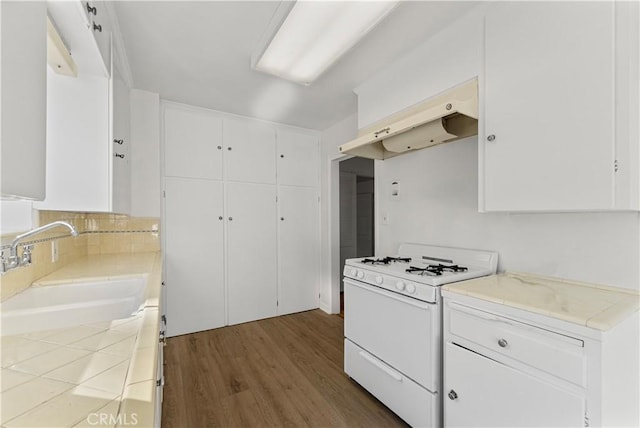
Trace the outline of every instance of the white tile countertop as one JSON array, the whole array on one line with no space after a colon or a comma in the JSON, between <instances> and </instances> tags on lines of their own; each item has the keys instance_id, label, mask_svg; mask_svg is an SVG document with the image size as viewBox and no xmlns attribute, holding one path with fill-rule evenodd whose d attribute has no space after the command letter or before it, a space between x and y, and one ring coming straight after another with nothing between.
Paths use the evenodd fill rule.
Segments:
<instances>
[{"instance_id":1,"label":"white tile countertop","mask_svg":"<svg viewBox=\"0 0 640 428\"><path fill-rule=\"evenodd\" d=\"M76 281L100 280L136 276L147 277L146 298L143 307L136 315L123 319L2 337L1 398L0 423L2 427L96 427L134 425L140 427L154 426L158 333L161 315L158 307L161 290L162 259L159 252L149 253L119 254L89 256L71 264L37 281L34 286L49 286Z\"/></svg>"},{"instance_id":2,"label":"white tile countertop","mask_svg":"<svg viewBox=\"0 0 640 428\"><path fill-rule=\"evenodd\" d=\"M632 290L520 273L504 273L496 275L484 277L443 286L443 294L451 293L468 296L503 305L551 317L560 320L602 331L606 331L625 319L640 308L640 294Z\"/></svg>"}]
</instances>

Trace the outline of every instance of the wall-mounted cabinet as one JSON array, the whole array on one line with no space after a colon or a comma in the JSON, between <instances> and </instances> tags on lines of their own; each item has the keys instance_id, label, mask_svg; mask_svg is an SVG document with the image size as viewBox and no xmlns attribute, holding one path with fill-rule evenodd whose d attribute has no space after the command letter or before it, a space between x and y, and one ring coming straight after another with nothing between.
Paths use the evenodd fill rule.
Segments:
<instances>
[{"instance_id":1,"label":"wall-mounted cabinet","mask_svg":"<svg viewBox=\"0 0 640 428\"><path fill-rule=\"evenodd\" d=\"M78 77L60 75L49 70L47 77L47 140L46 183L47 195L44 201L34 205L37 209L128 213L130 209L130 125L129 90L116 65L110 63L108 70L104 70L104 58L99 49L93 30L89 31L83 14L77 12L81 5L86 13L86 3L63 3L53 5L50 12L68 46L78 67ZM103 30L100 37L108 37L111 50L106 11L96 6Z\"/></svg>"},{"instance_id":2,"label":"wall-mounted cabinet","mask_svg":"<svg viewBox=\"0 0 640 428\"><path fill-rule=\"evenodd\" d=\"M484 58L481 92L481 106L484 112L479 134L480 180L480 211L581 211L638 209L638 8L631 2L597 2L521 3L499 4L488 10L485 17Z\"/></svg>"},{"instance_id":3,"label":"wall-mounted cabinet","mask_svg":"<svg viewBox=\"0 0 640 428\"><path fill-rule=\"evenodd\" d=\"M299 131L256 120L223 114L173 103L165 102L162 108L164 144L164 253L167 267L168 313L173 321L169 327L169 335L174 336L318 307L319 238L318 139L313 131ZM276 153L285 155L276 161Z\"/></svg>"},{"instance_id":4,"label":"wall-mounted cabinet","mask_svg":"<svg viewBox=\"0 0 640 428\"><path fill-rule=\"evenodd\" d=\"M1 77L1 134L0 139L1 157L1 197L8 197L41 200L45 197L46 117L47 53L46 18L46 6L44 2L12 2L2 1L0 5L0 35L2 72Z\"/></svg>"},{"instance_id":5,"label":"wall-mounted cabinet","mask_svg":"<svg viewBox=\"0 0 640 428\"><path fill-rule=\"evenodd\" d=\"M283 185L314 187L319 186L319 166L317 162L311 163L305 161L308 159L319 159L319 154L318 137L289 130L279 130L277 137L277 158L278 184Z\"/></svg>"},{"instance_id":6,"label":"wall-mounted cabinet","mask_svg":"<svg viewBox=\"0 0 640 428\"><path fill-rule=\"evenodd\" d=\"M104 2L99 0L86 1L74 2L82 10L85 21L85 25L88 31L91 35L96 48L100 55L104 69L108 72L110 68L111 60L111 25L106 10Z\"/></svg>"}]
</instances>

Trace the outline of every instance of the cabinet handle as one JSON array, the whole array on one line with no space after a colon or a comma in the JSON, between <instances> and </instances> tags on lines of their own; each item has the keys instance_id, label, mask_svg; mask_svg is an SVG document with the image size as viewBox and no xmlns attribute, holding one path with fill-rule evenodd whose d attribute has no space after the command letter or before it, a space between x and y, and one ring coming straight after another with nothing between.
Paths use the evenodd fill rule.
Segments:
<instances>
[{"instance_id":1,"label":"cabinet handle","mask_svg":"<svg viewBox=\"0 0 640 428\"><path fill-rule=\"evenodd\" d=\"M284 158L284 154L282 154L281 153L280 158Z\"/></svg>"},{"instance_id":2,"label":"cabinet handle","mask_svg":"<svg viewBox=\"0 0 640 428\"><path fill-rule=\"evenodd\" d=\"M125 158L125 154L114 153L114 157L123 159Z\"/></svg>"},{"instance_id":3,"label":"cabinet handle","mask_svg":"<svg viewBox=\"0 0 640 428\"><path fill-rule=\"evenodd\" d=\"M219 216L219 220L223 220L223 217L221 216Z\"/></svg>"},{"instance_id":4,"label":"cabinet handle","mask_svg":"<svg viewBox=\"0 0 640 428\"><path fill-rule=\"evenodd\" d=\"M95 31L102 32L102 28L101 24L96 24L94 21L93 23L93 30Z\"/></svg>"},{"instance_id":5,"label":"cabinet handle","mask_svg":"<svg viewBox=\"0 0 640 428\"><path fill-rule=\"evenodd\" d=\"M122 145L124 142L124 140L122 139L114 139L113 142L117 144Z\"/></svg>"},{"instance_id":6,"label":"cabinet handle","mask_svg":"<svg viewBox=\"0 0 640 428\"><path fill-rule=\"evenodd\" d=\"M229 147L227 148L229 152L230 151L232 150L232 147Z\"/></svg>"},{"instance_id":7,"label":"cabinet handle","mask_svg":"<svg viewBox=\"0 0 640 428\"><path fill-rule=\"evenodd\" d=\"M449 399L454 400L458 398L458 397L457 393L453 390L450 390L448 394Z\"/></svg>"},{"instance_id":8,"label":"cabinet handle","mask_svg":"<svg viewBox=\"0 0 640 428\"><path fill-rule=\"evenodd\" d=\"M390 128L388 127L383 129L382 129L378 131L374 132L374 137L378 137L380 134L385 133L389 134Z\"/></svg>"},{"instance_id":9,"label":"cabinet handle","mask_svg":"<svg viewBox=\"0 0 640 428\"><path fill-rule=\"evenodd\" d=\"M487 136L487 141L491 142L495 141L496 137L495 134L491 134Z\"/></svg>"},{"instance_id":10,"label":"cabinet handle","mask_svg":"<svg viewBox=\"0 0 640 428\"><path fill-rule=\"evenodd\" d=\"M87 11L89 14L97 15L97 11L96 7L91 7L89 3L87 1L86 5Z\"/></svg>"},{"instance_id":11,"label":"cabinet handle","mask_svg":"<svg viewBox=\"0 0 640 428\"><path fill-rule=\"evenodd\" d=\"M284 217L281 217L280 220L283 221L284 221Z\"/></svg>"},{"instance_id":12,"label":"cabinet handle","mask_svg":"<svg viewBox=\"0 0 640 428\"><path fill-rule=\"evenodd\" d=\"M222 146L218 145L220 146L217 146L218 151L219 150L222 150Z\"/></svg>"},{"instance_id":13,"label":"cabinet handle","mask_svg":"<svg viewBox=\"0 0 640 428\"><path fill-rule=\"evenodd\" d=\"M503 348L506 348L508 344L508 342L504 339L502 338L498 340L498 345Z\"/></svg>"},{"instance_id":14,"label":"cabinet handle","mask_svg":"<svg viewBox=\"0 0 640 428\"><path fill-rule=\"evenodd\" d=\"M233 217L229 217L228 220L231 221L233 220Z\"/></svg>"}]
</instances>

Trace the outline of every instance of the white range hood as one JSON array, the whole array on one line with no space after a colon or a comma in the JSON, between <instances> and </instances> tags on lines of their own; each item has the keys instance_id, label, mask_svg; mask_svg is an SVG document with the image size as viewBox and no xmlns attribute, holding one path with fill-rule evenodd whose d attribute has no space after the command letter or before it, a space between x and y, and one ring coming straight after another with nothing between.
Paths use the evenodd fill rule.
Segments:
<instances>
[{"instance_id":1,"label":"white range hood","mask_svg":"<svg viewBox=\"0 0 640 428\"><path fill-rule=\"evenodd\" d=\"M477 134L478 104L477 79L475 79L462 85L458 86L402 112L396 114L361 131L358 138L340 146L339 150L345 154L374 159L386 159L404 153L463 138Z\"/></svg>"}]
</instances>

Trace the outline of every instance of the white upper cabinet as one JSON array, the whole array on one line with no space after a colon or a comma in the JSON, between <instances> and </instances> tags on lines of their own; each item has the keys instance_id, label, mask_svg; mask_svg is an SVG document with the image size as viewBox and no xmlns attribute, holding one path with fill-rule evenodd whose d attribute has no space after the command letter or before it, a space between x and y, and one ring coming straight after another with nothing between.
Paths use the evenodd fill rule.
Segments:
<instances>
[{"instance_id":1,"label":"white upper cabinet","mask_svg":"<svg viewBox=\"0 0 640 428\"><path fill-rule=\"evenodd\" d=\"M222 170L222 120L209 112L173 104L164 103L165 176L191 178L197 178L219 180L223 179Z\"/></svg>"},{"instance_id":2,"label":"white upper cabinet","mask_svg":"<svg viewBox=\"0 0 640 428\"><path fill-rule=\"evenodd\" d=\"M77 77L56 74L49 68L47 75L47 120L46 197L43 202L34 204L37 209L76 211L128 213L130 209L130 110L129 89L114 64L110 64L106 72L93 35L88 30L82 14L78 13L82 4L74 2L54 2L48 6L50 14L73 57L78 69ZM103 24L107 26L107 12L103 10Z\"/></svg>"},{"instance_id":3,"label":"white upper cabinet","mask_svg":"<svg viewBox=\"0 0 640 428\"><path fill-rule=\"evenodd\" d=\"M276 180L276 135L273 126L252 120L234 119L225 119L223 129L224 153L224 167L226 180L234 181L275 184Z\"/></svg>"},{"instance_id":4,"label":"white upper cabinet","mask_svg":"<svg viewBox=\"0 0 640 428\"><path fill-rule=\"evenodd\" d=\"M1 134L0 138L1 156L1 189L2 197L13 197L36 200L42 200L45 196L46 118L47 50L46 19L46 7L44 2L12 2L0 1L1 31L0 37L2 70L1 77Z\"/></svg>"},{"instance_id":5,"label":"white upper cabinet","mask_svg":"<svg viewBox=\"0 0 640 428\"><path fill-rule=\"evenodd\" d=\"M111 127L111 139L113 156L111 156L112 166L113 205L112 210L118 213L129 213L131 206L131 161L130 116L130 104L129 89L123 79L117 68L113 66L111 84L111 118L112 122Z\"/></svg>"},{"instance_id":6,"label":"white upper cabinet","mask_svg":"<svg viewBox=\"0 0 640 428\"><path fill-rule=\"evenodd\" d=\"M86 27L93 36L94 41L106 70L108 70L111 63L111 26L107 14L104 2L97 0L91 1L80 1L80 7L84 13Z\"/></svg>"},{"instance_id":7,"label":"white upper cabinet","mask_svg":"<svg viewBox=\"0 0 640 428\"><path fill-rule=\"evenodd\" d=\"M637 78L637 52L631 54L636 64L624 70L617 69L630 59L632 26L620 18L628 13L622 10L638 6L604 2L515 2L496 6L487 12L485 22L484 67L481 91L484 113L480 126L480 211L576 211L630 209L637 207L637 195L628 187L639 188L627 175L637 170L637 159L633 159L629 152L632 136L620 133L620 126L629 126L629 120L621 122L618 116L627 115L630 107L637 103L637 82L634 96L626 95ZM634 124L637 140L637 118L630 118ZM621 97L626 97L626 105L620 105Z\"/></svg>"},{"instance_id":8,"label":"white upper cabinet","mask_svg":"<svg viewBox=\"0 0 640 428\"><path fill-rule=\"evenodd\" d=\"M289 185L313 187L318 186L319 178L319 154L318 137L315 135L287 130L278 131L277 142L277 154L278 184L283 185Z\"/></svg>"}]
</instances>

